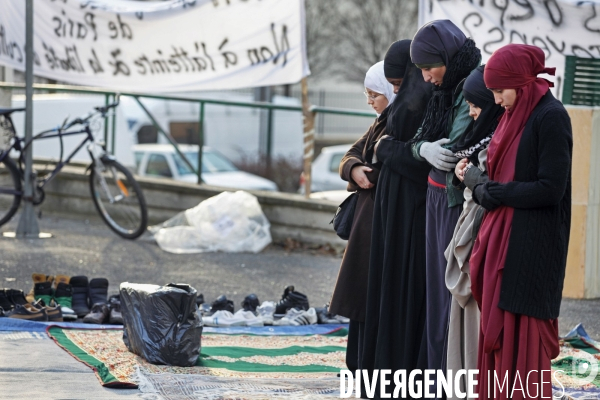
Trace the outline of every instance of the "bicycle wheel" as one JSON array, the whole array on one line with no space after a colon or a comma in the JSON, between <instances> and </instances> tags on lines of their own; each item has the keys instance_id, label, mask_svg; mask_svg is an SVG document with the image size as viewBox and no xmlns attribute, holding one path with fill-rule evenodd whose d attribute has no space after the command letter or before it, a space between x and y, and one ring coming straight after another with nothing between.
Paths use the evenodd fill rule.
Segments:
<instances>
[{"instance_id":1,"label":"bicycle wheel","mask_svg":"<svg viewBox=\"0 0 600 400\"><path fill-rule=\"evenodd\" d=\"M0 225L2 225L9 221L16 212L18 210L22 196L22 186L19 171L14 161L8 158L6 158L0 162Z\"/></svg>"},{"instance_id":2,"label":"bicycle wheel","mask_svg":"<svg viewBox=\"0 0 600 400\"><path fill-rule=\"evenodd\" d=\"M147 228L147 207L141 188L128 169L114 160L104 161L103 171L99 174L95 167L91 167L90 186L93 201L101 217L110 228L119 235L128 239L134 239L140 236Z\"/></svg>"}]
</instances>

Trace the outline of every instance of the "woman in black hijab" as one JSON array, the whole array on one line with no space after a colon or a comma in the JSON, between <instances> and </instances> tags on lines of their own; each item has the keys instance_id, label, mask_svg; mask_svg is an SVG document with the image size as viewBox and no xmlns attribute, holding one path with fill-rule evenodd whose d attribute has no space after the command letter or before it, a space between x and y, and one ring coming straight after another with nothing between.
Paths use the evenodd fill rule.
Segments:
<instances>
[{"instance_id":1,"label":"woman in black hijab","mask_svg":"<svg viewBox=\"0 0 600 400\"><path fill-rule=\"evenodd\" d=\"M400 369L408 370L426 368L426 357L424 337L425 313L425 203L429 165L418 161L412 156L411 146L406 142L414 136L421 123L427 102L431 96L431 86L423 81L420 70L411 63L409 55L410 40L401 40L392 44L384 59L384 71L386 77L398 92L389 112L386 129L386 136L379 140L375 149L375 155L381 165L380 174L375 198L365 322L362 334L362 368L369 371L389 369L393 372ZM388 388L389 394L394 391L394 382ZM375 393L379 396L379 387Z\"/></svg>"},{"instance_id":2,"label":"woman in black hijab","mask_svg":"<svg viewBox=\"0 0 600 400\"><path fill-rule=\"evenodd\" d=\"M481 55L473 40L466 37L462 31L449 20L436 20L426 24L417 31L411 44L411 61L422 70L423 79L433 85L434 94L429 102L422 125L417 134L411 141L414 157L432 167L427 179L426 241L427 245L426 253L427 293L426 300L427 316L426 327L428 347L428 369L446 369L446 348L451 297L445 282L446 260L444 253L453 235L455 227L462 210L463 192L452 185L455 165L459 160L449 148L473 128L473 120L469 115L469 107L464 100L462 93L462 85L471 72L479 66ZM430 390L435 390L436 383Z\"/></svg>"}]
</instances>

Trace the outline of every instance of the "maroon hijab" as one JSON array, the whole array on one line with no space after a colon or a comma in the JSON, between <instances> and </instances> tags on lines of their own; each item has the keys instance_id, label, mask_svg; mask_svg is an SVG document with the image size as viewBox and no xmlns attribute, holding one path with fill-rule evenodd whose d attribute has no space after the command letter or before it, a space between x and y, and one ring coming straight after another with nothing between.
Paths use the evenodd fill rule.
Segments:
<instances>
[{"instance_id":1,"label":"maroon hijab","mask_svg":"<svg viewBox=\"0 0 600 400\"><path fill-rule=\"evenodd\" d=\"M487 87L495 89L516 89L516 98L512 107L503 114L489 147L488 154L488 168L490 180L502 183L514 181L517 152L524 128L533 110L552 85L549 81L536 76L541 73L554 74L555 68L545 68L544 63L544 53L540 48L527 45L511 44L498 49L489 59L484 72L484 80ZM472 291L475 299L481 305L483 292L487 289L484 278L485 270L501 271L504 267L514 211L512 207L501 206L497 209L486 213L475 243L470 261L472 278ZM496 334L492 334L488 339L494 341Z\"/></svg>"}]
</instances>

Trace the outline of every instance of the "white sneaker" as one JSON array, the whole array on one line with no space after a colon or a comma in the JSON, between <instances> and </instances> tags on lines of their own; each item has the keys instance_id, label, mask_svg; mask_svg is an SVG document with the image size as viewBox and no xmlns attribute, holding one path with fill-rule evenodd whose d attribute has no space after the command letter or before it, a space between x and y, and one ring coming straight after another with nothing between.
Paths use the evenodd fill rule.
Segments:
<instances>
[{"instance_id":1,"label":"white sneaker","mask_svg":"<svg viewBox=\"0 0 600 400\"><path fill-rule=\"evenodd\" d=\"M259 326L263 326L263 322L251 312L240 309L234 314L228 311L223 310L215 312L212 316L202 317L203 324L207 326L221 327L242 326L250 326L254 327Z\"/></svg>"},{"instance_id":2,"label":"white sneaker","mask_svg":"<svg viewBox=\"0 0 600 400\"><path fill-rule=\"evenodd\" d=\"M245 321L246 326L253 327L259 327L264 326L263 320L255 315L253 312L240 309L234 315L234 319L235 317L239 318L243 318Z\"/></svg>"},{"instance_id":3,"label":"white sneaker","mask_svg":"<svg viewBox=\"0 0 600 400\"><path fill-rule=\"evenodd\" d=\"M77 316L74 311L70 308L69 307L61 306L61 311L63 318L64 321L73 321L77 320Z\"/></svg>"},{"instance_id":4,"label":"white sneaker","mask_svg":"<svg viewBox=\"0 0 600 400\"><path fill-rule=\"evenodd\" d=\"M311 307L306 311L302 311L302 313L293 318L291 321L293 326L307 325L316 324L318 319L317 316L316 311L315 309Z\"/></svg>"},{"instance_id":5,"label":"white sneaker","mask_svg":"<svg viewBox=\"0 0 600 400\"><path fill-rule=\"evenodd\" d=\"M258 318L262 321L264 325L273 325L274 321L275 302L269 301L264 301L257 309Z\"/></svg>"},{"instance_id":6,"label":"white sneaker","mask_svg":"<svg viewBox=\"0 0 600 400\"><path fill-rule=\"evenodd\" d=\"M290 308L287 312L282 318L273 322L273 325L280 326L288 326L295 325L292 321L297 317L304 313L304 312L305 311L294 308Z\"/></svg>"}]
</instances>

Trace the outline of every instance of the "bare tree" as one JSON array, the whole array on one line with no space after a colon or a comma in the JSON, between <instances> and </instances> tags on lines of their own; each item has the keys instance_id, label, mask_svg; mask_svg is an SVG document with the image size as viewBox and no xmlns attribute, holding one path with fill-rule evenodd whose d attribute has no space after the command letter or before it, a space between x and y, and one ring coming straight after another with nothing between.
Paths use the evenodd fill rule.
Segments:
<instances>
[{"instance_id":1,"label":"bare tree","mask_svg":"<svg viewBox=\"0 0 600 400\"><path fill-rule=\"evenodd\" d=\"M306 9L307 41L309 62L313 76L337 76L347 80L361 82L367 69L376 62L382 60L391 43L399 39L412 38L417 28L418 0L306 0Z\"/></svg>"}]
</instances>

